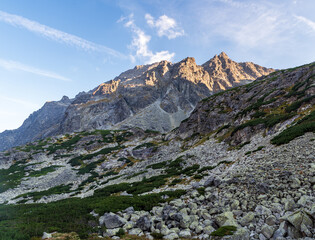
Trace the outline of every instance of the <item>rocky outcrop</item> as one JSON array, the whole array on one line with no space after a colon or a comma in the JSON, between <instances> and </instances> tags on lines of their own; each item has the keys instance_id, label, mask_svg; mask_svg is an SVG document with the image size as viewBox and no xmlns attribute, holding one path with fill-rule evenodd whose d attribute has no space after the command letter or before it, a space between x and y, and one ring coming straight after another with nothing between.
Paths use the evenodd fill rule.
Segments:
<instances>
[{"instance_id":1,"label":"rocky outcrop","mask_svg":"<svg viewBox=\"0 0 315 240\"><path fill-rule=\"evenodd\" d=\"M54 135L59 132L60 123L68 106L71 104L71 100L65 96L59 101L46 102L42 108L35 112L30 115L18 129L12 130L6 130L0 134L0 151L1 151L30 142L50 136Z\"/></svg>"},{"instance_id":2,"label":"rocky outcrop","mask_svg":"<svg viewBox=\"0 0 315 240\"><path fill-rule=\"evenodd\" d=\"M262 76L267 75L275 70L268 68L262 67L258 65L251 62L245 62L239 63L235 62L228 57L223 51L221 54L215 56L201 66L209 73L215 84L214 87L214 91L218 91L225 90L232 87L248 83Z\"/></svg>"}]
</instances>

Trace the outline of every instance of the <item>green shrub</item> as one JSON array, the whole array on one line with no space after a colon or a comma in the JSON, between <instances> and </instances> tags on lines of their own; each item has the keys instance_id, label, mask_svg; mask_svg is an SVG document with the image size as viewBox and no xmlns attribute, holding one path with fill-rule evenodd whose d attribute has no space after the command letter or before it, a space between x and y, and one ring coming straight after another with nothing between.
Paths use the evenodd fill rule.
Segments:
<instances>
[{"instance_id":1,"label":"green shrub","mask_svg":"<svg viewBox=\"0 0 315 240\"><path fill-rule=\"evenodd\" d=\"M148 143L144 143L135 147L133 150L141 149L142 148L146 148L155 147L156 145L156 144L149 142Z\"/></svg>"},{"instance_id":2,"label":"green shrub","mask_svg":"<svg viewBox=\"0 0 315 240\"><path fill-rule=\"evenodd\" d=\"M168 185L170 186L174 186L182 181L181 179L175 179Z\"/></svg>"},{"instance_id":3,"label":"green shrub","mask_svg":"<svg viewBox=\"0 0 315 240\"><path fill-rule=\"evenodd\" d=\"M151 236L155 239L163 239L164 235L160 233L154 232L150 234L152 235Z\"/></svg>"},{"instance_id":4,"label":"green shrub","mask_svg":"<svg viewBox=\"0 0 315 240\"><path fill-rule=\"evenodd\" d=\"M229 235L233 235L234 233L237 229L237 227L233 226L223 226L219 228L215 231L210 234L212 236L217 236L221 237Z\"/></svg>"},{"instance_id":5,"label":"green shrub","mask_svg":"<svg viewBox=\"0 0 315 240\"><path fill-rule=\"evenodd\" d=\"M77 135L67 141L65 141L61 143L60 144L56 143L48 147L47 150L49 151L48 154L50 154L54 153L58 150L60 149L64 149L71 150L74 144L76 144L81 138L81 136L79 135Z\"/></svg>"},{"instance_id":6,"label":"green shrub","mask_svg":"<svg viewBox=\"0 0 315 240\"><path fill-rule=\"evenodd\" d=\"M266 147L264 146L259 146L258 148L251 152L253 152L253 153L261 150Z\"/></svg>"},{"instance_id":7,"label":"green shrub","mask_svg":"<svg viewBox=\"0 0 315 240\"><path fill-rule=\"evenodd\" d=\"M120 228L116 234L116 236L121 237L123 237L125 234L125 232L123 228Z\"/></svg>"},{"instance_id":8,"label":"green shrub","mask_svg":"<svg viewBox=\"0 0 315 240\"><path fill-rule=\"evenodd\" d=\"M121 146L115 146L117 147L105 148L104 148L97 152L91 154L83 155L78 156L73 158L70 160L69 161L70 165L74 167L74 166L78 166L82 165L84 160L88 160L99 155L105 155L110 153L115 150L117 150L121 148ZM102 159L101 161L103 161Z\"/></svg>"},{"instance_id":9,"label":"green shrub","mask_svg":"<svg viewBox=\"0 0 315 240\"><path fill-rule=\"evenodd\" d=\"M231 136L233 136L236 132L245 128L249 126L252 127L252 126L256 126L260 124L264 124L265 122L265 120L260 118L258 119L256 119L250 120L245 123L238 126L232 131Z\"/></svg>"},{"instance_id":10,"label":"green shrub","mask_svg":"<svg viewBox=\"0 0 315 240\"><path fill-rule=\"evenodd\" d=\"M201 195L205 195L205 188L204 187L200 187L198 188L197 189L198 193Z\"/></svg>"},{"instance_id":11,"label":"green shrub","mask_svg":"<svg viewBox=\"0 0 315 240\"><path fill-rule=\"evenodd\" d=\"M307 97L303 99L293 103L287 107L286 107L285 111L288 113L295 111L303 105L303 104L308 103L315 97L315 95L309 97Z\"/></svg>"},{"instance_id":12,"label":"green shrub","mask_svg":"<svg viewBox=\"0 0 315 240\"><path fill-rule=\"evenodd\" d=\"M245 145L250 144L250 141L247 141L237 146L236 149L240 149L244 147Z\"/></svg>"},{"instance_id":13,"label":"green shrub","mask_svg":"<svg viewBox=\"0 0 315 240\"><path fill-rule=\"evenodd\" d=\"M227 129L230 127L230 124L226 124L228 125L224 125L219 128L216 133L217 134L219 134L222 130Z\"/></svg>"},{"instance_id":14,"label":"green shrub","mask_svg":"<svg viewBox=\"0 0 315 240\"><path fill-rule=\"evenodd\" d=\"M22 161L18 161L12 165L7 169L0 169L0 193L1 193L11 188L15 188L17 186L21 183L21 179L25 176L25 169L24 171L25 166L23 164L26 163Z\"/></svg>"},{"instance_id":15,"label":"green shrub","mask_svg":"<svg viewBox=\"0 0 315 240\"><path fill-rule=\"evenodd\" d=\"M72 184L68 185L61 185L54 187L51 188L47 190L35 192L26 193L18 196L16 198L22 197L26 198L27 197L33 198L34 201L36 201L40 199L44 196L47 196L55 194L69 193L72 186Z\"/></svg>"},{"instance_id":16,"label":"green shrub","mask_svg":"<svg viewBox=\"0 0 315 240\"><path fill-rule=\"evenodd\" d=\"M265 116L266 114L267 113L263 112L258 111L256 112L251 116L254 118L260 118Z\"/></svg>"},{"instance_id":17,"label":"green shrub","mask_svg":"<svg viewBox=\"0 0 315 240\"><path fill-rule=\"evenodd\" d=\"M56 169L57 168L62 166L53 165L55 166L51 166L43 168L41 170L30 172L29 177L37 177L46 175L51 172L54 172Z\"/></svg>"},{"instance_id":18,"label":"green shrub","mask_svg":"<svg viewBox=\"0 0 315 240\"><path fill-rule=\"evenodd\" d=\"M292 140L298 137L303 135L307 132L315 132L315 110L308 115L296 123L295 125L288 128L276 136L271 140L271 143L275 145L280 145L288 143Z\"/></svg>"},{"instance_id":19,"label":"green shrub","mask_svg":"<svg viewBox=\"0 0 315 240\"><path fill-rule=\"evenodd\" d=\"M290 113L285 114L276 114L268 115L264 118L253 119L246 122L236 127L235 128L232 132L231 135L232 136L238 131L243 129L247 127L251 127L256 126L260 124L262 124L266 127L272 127L278 123L282 122L289 119L293 117L295 115L292 113Z\"/></svg>"}]
</instances>

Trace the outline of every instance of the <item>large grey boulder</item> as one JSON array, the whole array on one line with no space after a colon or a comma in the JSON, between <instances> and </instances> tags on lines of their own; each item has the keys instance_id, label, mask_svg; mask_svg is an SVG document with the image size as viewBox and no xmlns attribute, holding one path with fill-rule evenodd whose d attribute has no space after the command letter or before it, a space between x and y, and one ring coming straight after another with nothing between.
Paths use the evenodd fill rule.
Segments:
<instances>
[{"instance_id":1,"label":"large grey boulder","mask_svg":"<svg viewBox=\"0 0 315 240\"><path fill-rule=\"evenodd\" d=\"M234 218L233 213L231 212L225 212L221 214L217 216L216 215L215 221L217 225L221 227L222 226L238 226L238 225L235 219Z\"/></svg>"},{"instance_id":2,"label":"large grey boulder","mask_svg":"<svg viewBox=\"0 0 315 240\"><path fill-rule=\"evenodd\" d=\"M214 186L216 187L220 185L221 184L221 180L217 177L212 175L213 176L211 176L205 181L204 186L205 187L210 187Z\"/></svg>"},{"instance_id":3,"label":"large grey boulder","mask_svg":"<svg viewBox=\"0 0 315 240\"><path fill-rule=\"evenodd\" d=\"M104 226L108 229L112 229L121 227L127 223L127 221L123 218L122 218L115 214L111 213L105 213L104 215L100 217L99 222L100 226Z\"/></svg>"},{"instance_id":4,"label":"large grey boulder","mask_svg":"<svg viewBox=\"0 0 315 240\"><path fill-rule=\"evenodd\" d=\"M143 216L138 219L136 223L136 226L142 230L143 231L149 231L151 227L152 224L150 219L149 216L145 215L147 216Z\"/></svg>"},{"instance_id":5,"label":"large grey boulder","mask_svg":"<svg viewBox=\"0 0 315 240\"><path fill-rule=\"evenodd\" d=\"M262 227L261 231L264 236L268 239L269 239L273 236L275 229L273 227L266 224Z\"/></svg>"},{"instance_id":6,"label":"large grey boulder","mask_svg":"<svg viewBox=\"0 0 315 240\"><path fill-rule=\"evenodd\" d=\"M294 228L294 231L292 228L292 233L293 231L295 236L298 234L295 232L299 232L301 236L305 236L312 237L312 233L314 225L311 217L303 210L301 209L288 216L284 217L284 219L290 223Z\"/></svg>"},{"instance_id":7,"label":"large grey boulder","mask_svg":"<svg viewBox=\"0 0 315 240\"><path fill-rule=\"evenodd\" d=\"M243 217L240 221L239 221L242 226L246 226L250 224L255 218L255 213L251 212L249 212L244 216Z\"/></svg>"}]
</instances>

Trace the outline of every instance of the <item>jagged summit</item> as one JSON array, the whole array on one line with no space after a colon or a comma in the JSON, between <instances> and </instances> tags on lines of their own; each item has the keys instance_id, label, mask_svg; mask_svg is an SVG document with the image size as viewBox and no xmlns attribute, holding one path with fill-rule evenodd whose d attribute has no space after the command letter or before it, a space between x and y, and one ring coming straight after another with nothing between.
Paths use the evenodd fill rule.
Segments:
<instances>
[{"instance_id":1,"label":"jagged summit","mask_svg":"<svg viewBox=\"0 0 315 240\"><path fill-rule=\"evenodd\" d=\"M248 62L238 63L230 59L225 52L222 52L218 55L216 55L208 61L201 66L210 74L213 79L215 83L215 87L214 91L218 91L226 89L237 85L249 83L249 82L254 80L259 77L266 75L274 71L274 69L270 69Z\"/></svg>"},{"instance_id":2,"label":"jagged summit","mask_svg":"<svg viewBox=\"0 0 315 240\"><path fill-rule=\"evenodd\" d=\"M105 82L88 92L81 92L73 100L63 97L61 101L45 104L39 112L45 111L45 115L38 114L35 122L33 116L26 120L29 126L27 131L23 126L16 130L0 134L0 151L5 149L39 139L45 136L97 129L116 129L137 127L166 132L178 126L181 121L189 116L198 102L202 99L209 96L215 92L246 83L274 71L251 63L237 63L231 60L223 51L202 65L198 65L193 57L188 57L177 63L163 61L151 64L137 66L122 73L112 80ZM50 119L49 118L46 112L51 112L54 117ZM56 110L56 103L60 107ZM41 125L40 121L46 123Z\"/></svg>"}]
</instances>

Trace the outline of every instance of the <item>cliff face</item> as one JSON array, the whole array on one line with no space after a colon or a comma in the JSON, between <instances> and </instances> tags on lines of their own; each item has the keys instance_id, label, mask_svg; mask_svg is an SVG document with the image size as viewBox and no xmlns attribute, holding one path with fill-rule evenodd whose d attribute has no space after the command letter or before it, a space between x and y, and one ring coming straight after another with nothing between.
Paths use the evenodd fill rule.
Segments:
<instances>
[{"instance_id":1,"label":"cliff face","mask_svg":"<svg viewBox=\"0 0 315 240\"><path fill-rule=\"evenodd\" d=\"M261 67L252 63L237 63L228 58L224 52L214 57L201 66L197 65L194 58L189 57L175 64L165 61L147 65L141 65L122 73L111 81L103 83L91 91L80 93L72 100L64 99L59 102L46 103L43 108L31 115L19 129L11 131L6 131L0 134L0 151L48 136L59 134L96 129L120 129L136 127L166 132L178 126L182 120L187 118L201 99L208 97L215 92L246 83L275 70Z\"/></svg>"}]
</instances>

